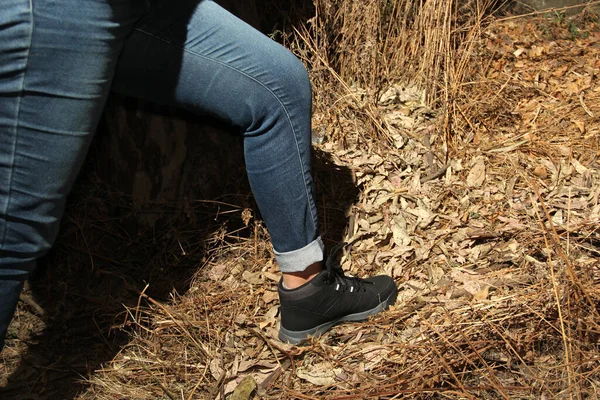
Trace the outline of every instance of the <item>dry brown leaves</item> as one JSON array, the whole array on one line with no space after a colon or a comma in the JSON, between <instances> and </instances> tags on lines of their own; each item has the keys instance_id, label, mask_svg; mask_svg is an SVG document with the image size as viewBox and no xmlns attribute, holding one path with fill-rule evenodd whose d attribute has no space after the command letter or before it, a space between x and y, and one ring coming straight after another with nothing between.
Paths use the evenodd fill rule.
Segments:
<instances>
[{"instance_id":1,"label":"dry brown leaves","mask_svg":"<svg viewBox=\"0 0 600 400\"><path fill-rule=\"evenodd\" d=\"M595 22L575 20L590 36L572 39L572 26L565 21L524 20L498 22L487 29L479 54L473 56L477 80L466 86L455 108L455 135L448 144L433 114L420 104L420 93L396 85L383 93L379 108L392 144L386 147L358 141L365 137L350 130L345 132L345 144L327 142L320 146L338 163L352 170L361 195L352 210L346 239L353 244L342 260L344 269L361 276L382 272L393 275L400 289L398 302L393 308L364 324L339 325L323 338L302 348L285 345L276 340L277 322L276 267L232 248L214 259L190 292L169 305L143 301L146 306L128 310L128 321L137 327L128 347L92 379L92 388L84 398L112 399L201 398L260 398L592 398L600 387L599 328L600 276L600 131L600 88L597 74L600 66L600 33ZM248 246L262 246L262 255L268 252L265 236ZM340 128L351 130L355 123L341 119Z\"/></svg>"}]
</instances>

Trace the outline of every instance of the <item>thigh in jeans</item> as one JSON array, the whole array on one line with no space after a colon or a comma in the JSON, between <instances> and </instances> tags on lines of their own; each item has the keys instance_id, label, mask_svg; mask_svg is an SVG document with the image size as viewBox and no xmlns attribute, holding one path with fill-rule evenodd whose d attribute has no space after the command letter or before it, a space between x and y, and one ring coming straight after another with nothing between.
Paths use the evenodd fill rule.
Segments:
<instances>
[{"instance_id":1,"label":"thigh in jeans","mask_svg":"<svg viewBox=\"0 0 600 400\"><path fill-rule=\"evenodd\" d=\"M114 89L122 93L156 102L182 107L197 113L206 113L220 118L239 128L244 137L244 147L246 167L253 193L271 235L271 239L280 268L283 272L302 271L309 265L322 259L322 243L318 233L310 160L311 90L308 75L301 62L289 51L235 17L210 0L178 0L175 7L169 0L154 0L150 10L129 38L118 66Z\"/></svg>"},{"instance_id":2,"label":"thigh in jeans","mask_svg":"<svg viewBox=\"0 0 600 400\"><path fill-rule=\"evenodd\" d=\"M0 11L0 346L16 304L23 282L34 268L36 260L47 251L55 239L64 208L65 199L84 159L110 87L117 59L126 38L137 21L147 8L145 0L116 0L112 1L84 0L2 0Z\"/></svg>"}]
</instances>

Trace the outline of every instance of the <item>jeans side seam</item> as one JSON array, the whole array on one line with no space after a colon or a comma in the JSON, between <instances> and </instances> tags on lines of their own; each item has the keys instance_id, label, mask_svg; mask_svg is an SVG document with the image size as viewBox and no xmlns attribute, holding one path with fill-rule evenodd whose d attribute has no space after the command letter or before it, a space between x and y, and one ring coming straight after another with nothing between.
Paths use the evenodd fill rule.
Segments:
<instances>
[{"instance_id":1,"label":"jeans side seam","mask_svg":"<svg viewBox=\"0 0 600 400\"><path fill-rule=\"evenodd\" d=\"M309 209L311 214L312 222L316 232L318 223L310 202L312 200L314 204L314 199L311 195L306 181L305 168L300 152L300 148L296 134L296 131L290 117L290 115L283 101L265 84L256 78L228 64L218 60L198 53L188 49L183 46L146 31L140 28L135 28L138 32L142 33L168 44L179 48L185 52L205 59L211 61L236 72L248 78L257 83L268 91L279 103L283 109L287 118L292 131L302 172L304 186L307 198L309 202Z\"/></svg>"},{"instance_id":2,"label":"jeans side seam","mask_svg":"<svg viewBox=\"0 0 600 400\"><path fill-rule=\"evenodd\" d=\"M33 13L33 0L29 0L29 5L30 23L27 53L25 60L24 68L21 81L20 94L17 101L16 113L16 118L14 128L14 137L11 161L7 189L7 198L3 213L6 217L8 215L9 206L11 201L12 185L15 168L14 162L15 162L18 138L20 114L21 110L22 95L25 88L25 80L33 39L34 24ZM6 220L2 234L0 238L0 248L1 250L4 246L8 229L8 221Z\"/></svg>"}]
</instances>

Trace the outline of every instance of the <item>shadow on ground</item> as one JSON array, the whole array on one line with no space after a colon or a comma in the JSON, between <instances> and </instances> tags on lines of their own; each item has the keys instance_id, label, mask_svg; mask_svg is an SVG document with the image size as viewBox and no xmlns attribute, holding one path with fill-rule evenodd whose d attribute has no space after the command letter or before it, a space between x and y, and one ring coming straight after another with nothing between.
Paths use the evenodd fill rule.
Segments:
<instances>
[{"instance_id":1,"label":"shadow on ground","mask_svg":"<svg viewBox=\"0 0 600 400\"><path fill-rule=\"evenodd\" d=\"M118 192L99 177L105 175L98 170L97 152L92 151L71 195L58 239L53 249L40 263L25 292L7 336L6 348L1 355L0 375L4 375L0 397L4 399L74 399L87 388L86 380L128 344L130 331L125 323L127 310L137 306L142 291L157 300L167 301L186 292L192 279L224 237L224 232L236 232L235 237L248 237L254 233L254 224L245 225L242 216L243 210L252 209L257 213L244 172L241 138L223 133L229 129L212 120L208 137L189 141L188 166L192 172L186 178L186 197L170 202L148 201L142 204L133 201L131 196ZM356 199L358 193L349 170L333 164L327 153L316 151L314 159L316 187L324 239L328 245L341 241L346 225L346 212ZM260 24L263 30L273 31L286 8L292 7L292 3L278 1L277 8L267 7L270 14ZM141 214L149 209L161 215L150 227L139 223ZM312 1L293 4L300 11L299 20L305 20ZM257 11L261 4L270 0L257 0ZM190 123L205 126L206 120ZM285 24L296 23L286 17Z\"/></svg>"},{"instance_id":2,"label":"shadow on ground","mask_svg":"<svg viewBox=\"0 0 600 400\"><path fill-rule=\"evenodd\" d=\"M195 152L188 157L192 166L200 159L203 170L212 180L200 182L196 173L189 176L186 191L188 198L168 203L160 202L134 203L131 197L117 192L98 178L97 162L89 159L71 195L58 240L50 253L42 259L23 296L8 334L5 348L0 357L0 399L72 399L86 389L86 379L104 363L110 361L128 342L128 327L123 325L126 309L137 306L140 292L144 290L155 299L169 300L172 294L184 294L188 288L191 279L209 255L207 251L222 238L222 232L233 231L239 236L249 235L252 225L245 227L240 214L245 209L254 207L243 169L241 141L213 136L204 139L202 145L190 143ZM283 14L286 9L309 10L313 2L277 2L277 7L266 7L272 0L258 0L245 4L222 0L235 14L246 14L251 23L271 33L275 28L307 19L305 15L298 14L295 22ZM160 219L150 227L138 224L140 213L149 208L160 213ZM228 153L229 161L224 164L213 156ZM220 131L228 130L212 121ZM259 18L258 10L267 10Z\"/></svg>"},{"instance_id":3,"label":"shadow on ground","mask_svg":"<svg viewBox=\"0 0 600 400\"><path fill-rule=\"evenodd\" d=\"M191 280L217 244L222 233L234 231L240 237L253 235L253 223L246 227L242 220L242 210L252 206L249 187L246 181L229 180L218 195L190 207L183 202L163 205L167 218L154 229L135 227L126 222L137 213L127 196L113 192L96 178L95 172L91 169L82 174L71 198L59 238L52 252L44 259L31 282L11 327L3 357L6 370L11 365L18 366L0 393L3 399L72 399L87 388L86 379L128 344L128 326L124 325L127 309L136 308L141 291L158 300L169 301L172 294L185 294ZM346 212L355 201L358 193L348 169L332 163L327 153L316 151L314 160L315 178L319 201L318 205L326 243L340 242L346 226ZM224 175L239 176L239 170L222 171ZM196 191L203 191L200 182L193 182ZM241 142L236 140L237 152L241 153ZM244 168L240 156L237 168Z\"/></svg>"}]
</instances>

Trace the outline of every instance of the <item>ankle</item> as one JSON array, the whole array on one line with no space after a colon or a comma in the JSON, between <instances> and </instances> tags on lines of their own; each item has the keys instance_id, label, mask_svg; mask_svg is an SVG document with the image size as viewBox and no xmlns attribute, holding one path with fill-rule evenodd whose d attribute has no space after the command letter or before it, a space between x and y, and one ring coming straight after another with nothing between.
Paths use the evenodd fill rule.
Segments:
<instances>
[{"instance_id":1,"label":"ankle","mask_svg":"<svg viewBox=\"0 0 600 400\"><path fill-rule=\"evenodd\" d=\"M304 271L287 273L282 273L283 282L283 286L287 289L295 289L303 285L308 282L315 277L318 273L322 271L322 262L317 262L307 267Z\"/></svg>"}]
</instances>

